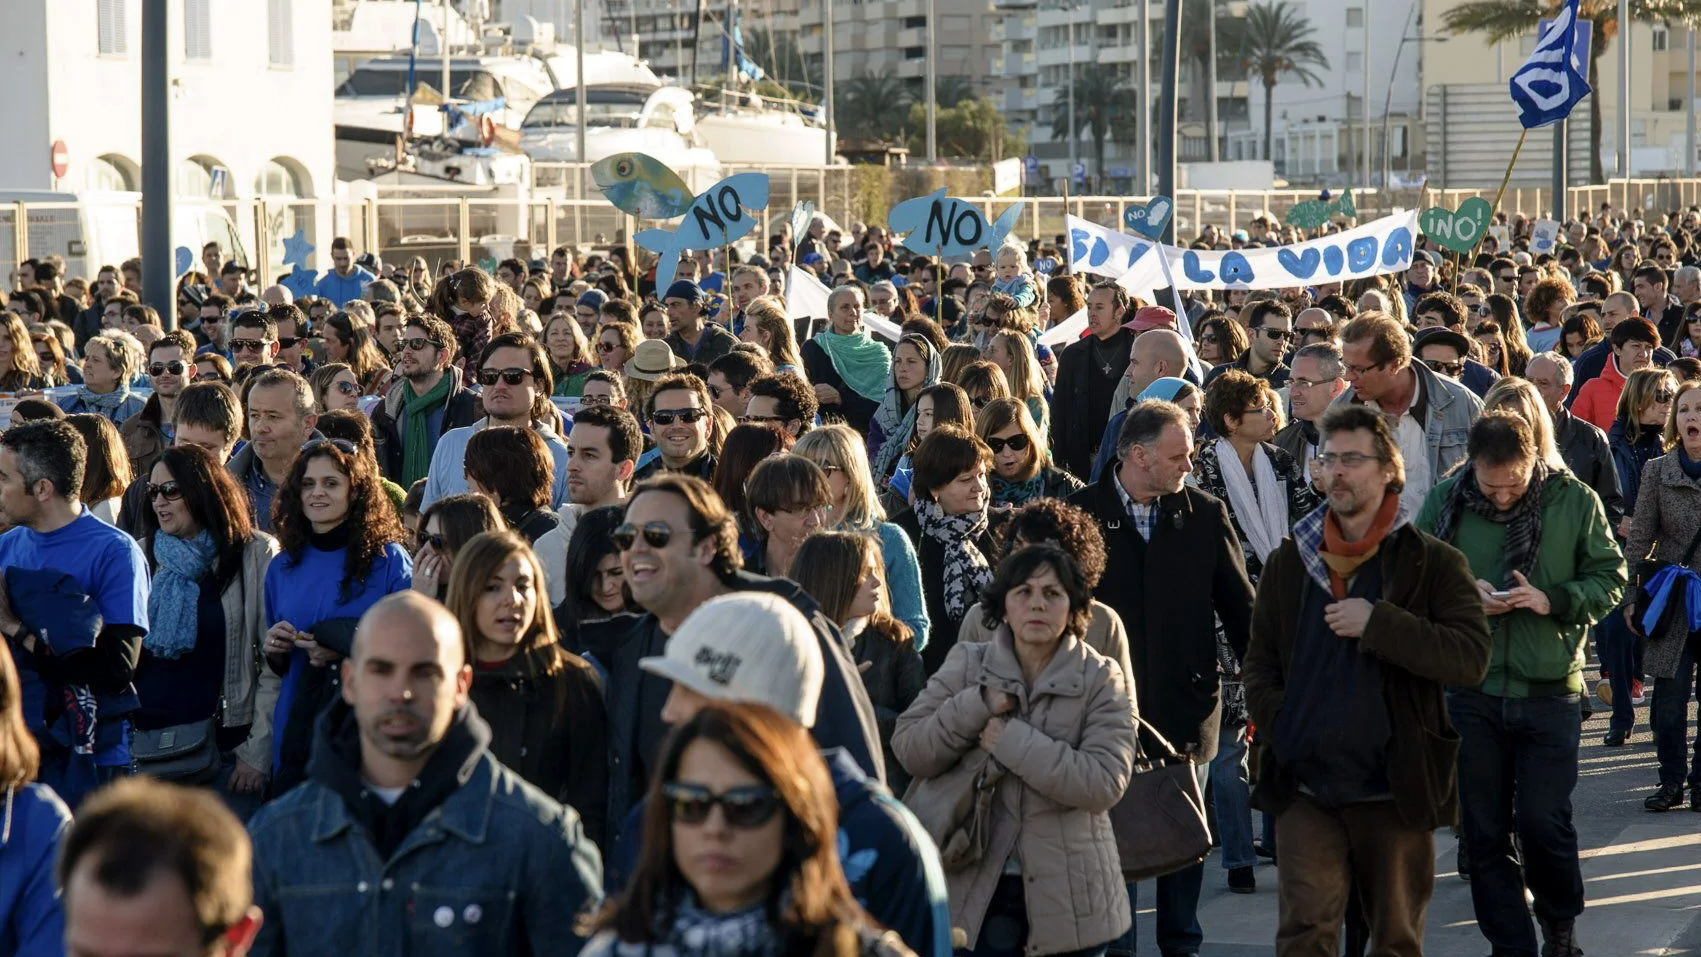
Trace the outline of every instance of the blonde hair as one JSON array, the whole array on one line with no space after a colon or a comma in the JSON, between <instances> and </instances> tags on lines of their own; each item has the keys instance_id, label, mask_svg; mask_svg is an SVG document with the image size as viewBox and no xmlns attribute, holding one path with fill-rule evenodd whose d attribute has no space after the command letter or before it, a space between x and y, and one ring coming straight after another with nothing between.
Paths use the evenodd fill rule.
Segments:
<instances>
[{"instance_id":1,"label":"blonde hair","mask_svg":"<svg viewBox=\"0 0 1701 957\"><path fill-rule=\"evenodd\" d=\"M791 451L808 459L824 469L837 468L847 479L844 503L832 515L834 528L864 531L874 528L887 520L872 482L871 468L862 436L846 425L834 424L810 430L800 437Z\"/></svg>"},{"instance_id":2,"label":"blonde hair","mask_svg":"<svg viewBox=\"0 0 1701 957\"><path fill-rule=\"evenodd\" d=\"M767 334L769 344L766 351L776 367L790 365L801 373L803 366L792 325L780 300L772 296L763 296L753 300L745 309L745 323L755 322L760 330Z\"/></svg>"},{"instance_id":3,"label":"blonde hair","mask_svg":"<svg viewBox=\"0 0 1701 957\"><path fill-rule=\"evenodd\" d=\"M1665 369L1655 368L1635 371L1627 379L1620 396L1616 411L1617 417L1624 420L1626 436L1632 444L1640 440L1643 429L1651 427L1642 424L1639 417L1644 408L1653 403L1660 384L1676 382L1675 376ZM1662 449L1670 447L1662 433ZM1675 428L1668 413L1668 426L1675 433Z\"/></svg>"},{"instance_id":4,"label":"blonde hair","mask_svg":"<svg viewBox=\"0 0 1701 957\"><path fill-rule=\"evenodd\" d=\"M1514 414L1530 426L1538 457L1549 468L1563 471L1567 468L1557 448L1550 415L1543 400L1532 384L1521 378L1506 376L1496 381L1483 397L1483 412L1502 411Z\"/></svg>"}]
</instances>

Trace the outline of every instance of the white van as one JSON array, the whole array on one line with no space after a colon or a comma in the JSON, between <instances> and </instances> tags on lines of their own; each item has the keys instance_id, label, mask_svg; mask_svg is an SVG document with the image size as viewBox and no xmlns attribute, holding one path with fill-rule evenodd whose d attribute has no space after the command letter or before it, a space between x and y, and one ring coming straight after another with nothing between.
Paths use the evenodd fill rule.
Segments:
<instances>
[{"instance_id":1,"label":"white van","mask_svg":"<svg viewBox=\"0 0 1701 957\"><path fill-rule=\"evenodd\" d=\"M11 277L22 258L64 257L68 277L80 276L92 280L102 265L117 265L140 254L141 193L116 191L58 192L43 190L0 190L0 281ZM183 246L192 252L192 268L201 269L200 249L208 242L217 241L229 258L249 267L251 261L238 228L225 209L216 203L177 198L173 203L172 250ZM28 224L21 249L15 227L20 202Z\"/></svg>"}]
</instances>

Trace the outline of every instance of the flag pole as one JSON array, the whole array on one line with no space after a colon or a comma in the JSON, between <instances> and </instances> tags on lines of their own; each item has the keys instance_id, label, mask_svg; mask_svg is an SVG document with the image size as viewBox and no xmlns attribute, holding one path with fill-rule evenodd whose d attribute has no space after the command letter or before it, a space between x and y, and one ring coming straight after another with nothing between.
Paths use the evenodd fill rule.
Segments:
<instances>
[{"instance_id":1,"label":"flag pole","mask_svg":"<svg viewBox=\"0 0 1701 957\"><path fill-rule=\"evenodd\" d=\"M1493 224L1493 219L1503 198L1516 163L1527 138L1529 127L1524 127L1521 132L1491 206L1489 221L1484 224L1483 232L1472 245L1469 251L1470 256L1474 259L1476 251L1486 237L1488 228Z\"/></svg>"}]
</instances>

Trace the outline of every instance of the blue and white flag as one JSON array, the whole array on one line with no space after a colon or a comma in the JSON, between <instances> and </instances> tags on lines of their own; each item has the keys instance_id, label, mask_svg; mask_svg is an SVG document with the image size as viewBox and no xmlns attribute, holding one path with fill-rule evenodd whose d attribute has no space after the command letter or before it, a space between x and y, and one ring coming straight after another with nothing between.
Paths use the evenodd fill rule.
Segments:
<instances>
[{"instance_id":1,"label":"blue and white flag","mask_svg":"<svg viewBox=\"0 0 1701 957\"><path fill-rule=\"evenodd\" d=\"M1547 22L1530 57L1510 78L1509 86L1511 98L1518 108L1520 122L1525 129L1538 128L1566 118L1577 103L1592 91L1579 59L1580 48L1586 49L1587 39L1579 40L1579 33L1590 29L1590 24L1580 19L1579 0L1568 0L1555 19Z\"/></svg>"}]
</instances>

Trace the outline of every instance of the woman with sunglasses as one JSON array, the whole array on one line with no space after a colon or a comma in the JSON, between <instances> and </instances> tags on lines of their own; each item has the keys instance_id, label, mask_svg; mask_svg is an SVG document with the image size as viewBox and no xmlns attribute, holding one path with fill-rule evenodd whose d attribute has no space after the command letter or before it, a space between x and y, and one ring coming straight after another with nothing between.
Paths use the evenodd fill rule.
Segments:
<instances>
[{"instance_id":1,"label":"woman with sunglasses","mask_svg":"<svg viewBox=\"0 0 1701 957\"><path fill-rule=\"evenodd\" d=\"M745 569L756 574L782 576L789 572L793 557L806 539L823 528L832 498L825 474L811 459L788 453L764 459L751 471L747 484L744 512L747 523L756 533L755 547L746 552Z\"/></svg>"},{"instance_id":2,"label":"woman with sunglasses","mask_svg":"<svg viewBox=\"0 0 1701 957\"><path fill-rule=\"evenodd\" d=\"M1208 368L1230 362L1245 352L1248 347L1247 336L1238 323L1219 313L1207 316L1199 326L1198 343L1198 355L1201 362Z\"/></svg>"},{"instance_id":3,"label":"woman with sunglasses","mask_svg":"<svg viewBox=\"0 0 1701 957\"><path fill-rule=\"evenodd\" d=\"M32 391L47 387L47 383L41 373L41 365L29 332L23 321L14 314L8 312L0 322L0 392L15 392Z\"/></svg>"},{"instance_id":4,"label":"woman with sunglasses","mask_svg":"<svg viewBox=\"0 0 1701 957\"><path fill-rule=\"evenodd\" d=\"M1632 373L1626 381L1618 401L1615 419L1608 433L1608 442L1618 477L1627 513L1618 531L1622 538L1631 526L1641 488L1642 474L1648 462L1666 453L1668 446L1663 430L1675 397L1677 382L1668 371L1661 369L1645 369Z\"/></svg>"},{"instance_id":5,"label":"woman with sunglasses","mask_svg":"<svg viewBox=\"0 0 1701 957\"><path fill-rule=\"evenodd\" d=\"M625 894L612 896L597 915L586 922L585 933L594 935L581 952L582 957L729 957L792 954L814 957L913 957L895 933L882 933L851 894L839 856L838 805L829 771L808 733L796 722L763 705L710 703L679 725L659 754L644 805L640 857Z\"/></svg>"},{"instance_id":6,"label":"woman with sunglasses","mask_svg":"<svg viewBox=\"0 0 1701 957\"><path fill-rule=\"evenodd\" d=\"M991 452L977 436L954 426L937 426L917 449L914 458L910 508L894 516L892 522L907 534L917 555L929 622L926 642L918 640L929 675L937 671L956 642L965 616L993 575L988 556L996 555L995 538L989 526L987 474L992 460Z\"/></svg>"},{"instance_id":7,"label":"woman with sunglasses","mask_svg":"<svg viewBox=\"0 0 1701 957\"><path fill-rule=\"evenodd\" d=\"M1026 405L1013 398L993 400L977 415L976 432L992 453L992 469L989 476L992 508L1013 510L1042 497L1064 499L1084 486L1080 480L1066 471L1054 466L1048 449Z\"/></svg>"},{"instance_id":8,"label":"woman with sunglasses","mask_svg":"<svg viewBox=\"0 0 1701 957\"><path fill-rule=\"evenodd\" d=\"M558 311L551 315L544 327L542 339L555 382L554 397L575 397L581 396L586 375L595 367L590 360L591 352L577 315L571 311Z\"/></svg>"},{"instance_id":9,"label":"woman with sunglasses","mask_svg":"<svg viewBox=\"0 0 1701 957\"><path fill-rule=\"evenodd\" d=\"M150 625L136 668L135 685L142 707L132 720L140 732L215 722L221 763L213 785L244 820L258 808L265 782L272 769L272 710L280 683L277 673L261 667L267 622L263 599L268 568L278 551L277 541L252 526L247 496L230 472L208 450L182 445L166 448L148 476L142 522L142 545L153 576L148 606Z\"/></svg>"},{"instance_id":10,"label":"woman with sunglasses","mask_svg":"<svg viewBox=\"0 0 1701 957\"><path fill-rule=\"evenodd\" d=\"M268 666L283 679L273 720L273 794L280 794L302 781L318 714L335 695L339 679L335 665L351 649L354 626L362 614L386 595L411 587L412 561L402 546L404 533L377 474L375 460L344 439L316 439L303 447L273 503L273 526L282 551L267 569L264 590L268 628L264 645Z\"/></svg>"},{"instance_id":11,"label":"woman with sunglasses","mask_svg":"<svg viewBox=\"0 0 1701 957\"><path fill-rule=\"evenodd\" d=\"M386 363L369 324L356 321L349 312L339 311L331 315L320 327L327 362L346 363L352 370L360 395L383 395L391 375L391 367Z\"/></svg>"},{"instance_id":12,"label":"woman with sunglasses","mask_svg":"<svg viewBox=\"0 0 1701 957\"><path fill-rule=\"evenodd\" d=\"M639 340L638 324L618 321L604 321L598 326L596 336L596 352L600 368L609 372L620 373L633 356ZM581 396L584 387L581 383Z\"/></svg>"},{"instance_id":13,"label":"woman with sunglasses","mask_svg":"<svg viewBox=\"0 0 1701 957\"><path fill-rule=\"evenodd\" d=\"M903 452L908 450L915 423L917 402L922 391L940 382L941 358L937 345L924 335L910 334L902 337L893 352L891 372L884 396L870 423L867 439L868 456L873 465L875 481L882 485L892 472Z\"/></svg>"},{"instance_id":14,"label":"woman with sunglasses","mask_svg":"<svg viewBox=\"0 0 1701 957\"><path fill-rule=\"evenodd\" d=\"M490 750L498 760L545 793L578 811L590 840L602 847L606 834L607 768L607 723L601 680L584 659L561 648L547 602L543 570L528 542L518 534L504 530L477 535L460 551L451 576L446 606L460 624L475 676L468 696L490 728Z\"/></svg>"},{"instance_id":15,"label":"woman with sunglasses","mask_svg":"<svg viewBox=\"0 0 1701 957\"><path fill-rule=\"evenodd\" d=\"M624 522L624 509L617 506L606 506L585 512L574 527L568 546L566 562L567 594L553 612L563 647L591 660L604 670L612 663L615 646L628 634L642 612L626 590L624 568L612 537L612 531Z\"/></svg>"},{"instance_id":16,"label":"woman with sunglasses","mask_svg":"<svg viewBox=\"0 0 1701 957\"><path fill-rule=\"evenodd\" d=\"M423 510L420 517L411 588L441 601L446 597L450 575L458 551L474 537L485 532L503 530L506 524L494 502L482 493L465 493L444 497Z\"/></svg>"},{"instance_id":17,"label":"woman with sunglasses","mask_svg":"<svg viewBox=\"0 0 1701 957\"><path fill-rule=\"evenodd\" d=\"M1119 663L1090 649L1082 639L1091 616L1092 588L1073 557L1055 545L1030 545L1006 558L984 592L984 623L995 632L989 641L958 644L909 709L899 717L892 743L900 762L918 780L909 795L920 801L929 782L971 761L983 767L979 785L992 790L984 851L972 862L946 861L952 926L965 930L968 956L1097 955L1130 928L1132 917L1108 810L1121 799L1133 774L1136 726L1132 691Z\"/></svg>"},{"instance_id":18,"label":"woman with sunglasses","mask_svg":"<svg viewBox=\"0 0 1701 957\"><path fill-rule=\"evenodd\" d=\"M340 410L358 410L361 391L359 382L353 370L345 362L327 362L315 369L309 379L318 415Z\"/></svg>"},{"instance_id":19,"label":"woman with sunglasses","mask_svg":"<svg viewBox=\"0 0 1701 957\"><path fill-rule=\"evenodd\" d=\"M45 331L31 331L30 344L37 358L37 362L44 388L48 388L81 383L82 377L80 367L68 359L65 351L57 336Z\"/></svg>"}]
</instances>

